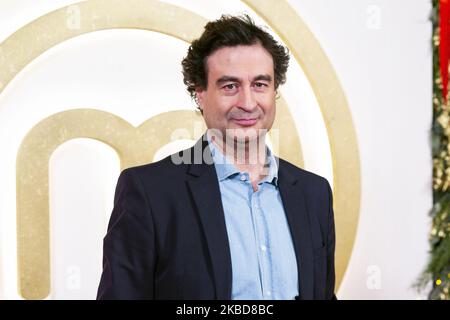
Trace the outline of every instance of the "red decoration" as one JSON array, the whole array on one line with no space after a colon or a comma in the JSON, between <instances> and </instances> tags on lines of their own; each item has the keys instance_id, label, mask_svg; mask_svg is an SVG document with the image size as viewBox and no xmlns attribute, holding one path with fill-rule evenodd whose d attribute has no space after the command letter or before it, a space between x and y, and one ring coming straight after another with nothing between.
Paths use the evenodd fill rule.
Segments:
<instances>
[{"instance_id":1,"label":"red decoration","mask_svg":"<svg viewBox=\"0 0 450 320\"><path fill-rule=\"evenodd\" d=\"M440 38L439 50L440 66L440 70L442 79L443 87L443 98L445 102L447 101L448 85L448 80L449 74L448 69L450 54L450 0L440 0L439 7L439 16Z\"/></svg>"}]
</instances>

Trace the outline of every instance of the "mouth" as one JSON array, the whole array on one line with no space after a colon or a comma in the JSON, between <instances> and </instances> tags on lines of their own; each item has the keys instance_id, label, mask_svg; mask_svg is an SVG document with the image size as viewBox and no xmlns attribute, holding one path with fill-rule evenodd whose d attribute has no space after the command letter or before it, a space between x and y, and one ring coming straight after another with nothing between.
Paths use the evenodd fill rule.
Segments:
<instances>
[{"instance_id":1,"label":"mouth","mask_svg":"<svg viewBox=\"0 0 450 320\"><path fill-rule=\"evenodd\" d=\"M232 121L242 126L251 126L255 124L258 120L258 118L248 119L237 119L233 118Z\"/></svg>"}]
</instances>

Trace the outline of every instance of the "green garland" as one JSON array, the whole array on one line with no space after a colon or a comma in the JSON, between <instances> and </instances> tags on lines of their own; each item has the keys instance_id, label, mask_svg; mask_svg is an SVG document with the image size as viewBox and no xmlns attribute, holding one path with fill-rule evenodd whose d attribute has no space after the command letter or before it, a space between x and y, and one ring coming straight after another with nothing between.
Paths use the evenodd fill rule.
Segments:
<instances>
[{"instance_id":1,"label":"green garland","mask_svg":"<svg viewBox=\"0 0 450 320\"><path fill-rule=\"evenodd\" d=\"M426 269L419 281L418 285L422 289L432 281L432 287L429 293L429 299L449 300L450 280L450 143L450 103L443 100L443 88L439 65L439 45L440 41L439 32L439 0L433 0L433 11L432 15L433 31L432 45L433 51L433 112L432 135L433 177L433 207L430 213L432 220L432 229L429 236L430 244L430 260Z\"/></svg>"}]
</instances>

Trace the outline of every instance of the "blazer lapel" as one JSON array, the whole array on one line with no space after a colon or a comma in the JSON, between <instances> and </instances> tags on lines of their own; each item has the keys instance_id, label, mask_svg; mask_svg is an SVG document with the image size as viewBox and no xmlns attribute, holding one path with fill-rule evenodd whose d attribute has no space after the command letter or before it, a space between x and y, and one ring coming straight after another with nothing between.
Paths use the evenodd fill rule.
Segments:
<instances>
[{"instance_id":1,"label":"blazer lapel","mask_svg":"<svg viewBox=\"0 0 450 320\"><path fill-rule=\"evenodd\" d=\"M307 208L303 192L300 184L294 176L289 172L287 167L280 160L279 173L279 189L293 240L297 260L299 287L299 298L308 300L314 298L314 286L313 282L314 274L313 247Z\"/></svg>"},{"instance_id":2,"label":"blazer lapel","mask_svg":"<svg viewBox=\"0 0 450 320\"><path fill-rule=\"evenodd\" d=\"M206 239L212 266L216 289L216 298L222 300L227 300L231 299L231 293L232 275L230 251L223 209L221 199L220 190L214 165L212 163L212 159L207 159L208 164L204 162L203 156L210 157L210 153L207 142L202 137L191 150L191 152L197 152L201 149L201 163L190 162L188 172L196 178L186 181L190 190L200 217L201 222Z\"/></svg>"}]
</instances>

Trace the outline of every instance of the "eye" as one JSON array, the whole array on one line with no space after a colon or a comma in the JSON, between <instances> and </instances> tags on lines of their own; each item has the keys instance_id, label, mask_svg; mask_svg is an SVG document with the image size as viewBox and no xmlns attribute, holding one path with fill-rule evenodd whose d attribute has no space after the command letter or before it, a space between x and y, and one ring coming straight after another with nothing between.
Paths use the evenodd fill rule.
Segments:
<instances>
[{"instance_id":1,"label":"eye","mask_svg":"<svg viewBox=\"0 0 450 320\"><path fill-rule=\"evenodd\" d=\"M226 94L233 94L237 93L239 89L238 88L238 84L236 83L229 83L225 85L221 88Z\"/></svg>"},{"instance_id":2,"label":"eye","mask_svg":"<svg viewBox=\"0 0 450 320\"><path fill-rule=\"evenodd\" d=\"M236 84L232 83L233 84L228 84L223 87L224 88L227 90L232 90L236 88Z\"/></svg>"},{"instance_id":3,"label":"eye","mask_svg":"<svg viewBox=\"0 0 450 320\"><path fill-rule=\"evenodd\" d=\"M260 82L256 82L255 85L257 88L262 88L267 87L267 84Z\"/></svg>"}]
</instances>

